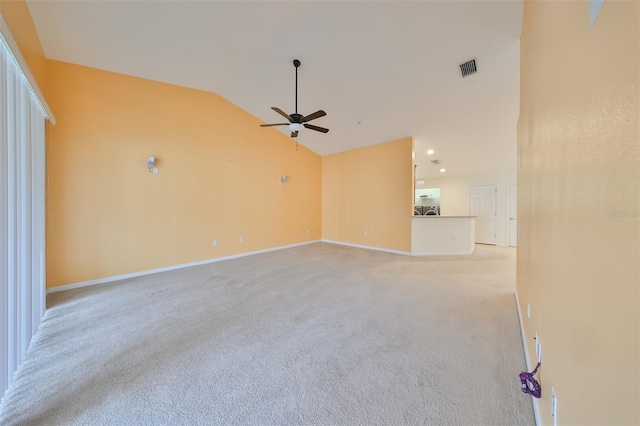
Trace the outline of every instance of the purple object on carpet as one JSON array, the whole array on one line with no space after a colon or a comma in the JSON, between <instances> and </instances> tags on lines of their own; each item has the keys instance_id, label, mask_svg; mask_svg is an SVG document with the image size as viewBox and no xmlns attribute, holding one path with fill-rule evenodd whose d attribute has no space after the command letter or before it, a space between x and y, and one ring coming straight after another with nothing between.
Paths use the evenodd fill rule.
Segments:
<instances>
[{"instance_id":1,"label":"purple object on carpet","mask_svg":"<svg viewBox=\"0 0 640 426\"><path fill-rule=\"evenodd\" d=\"M534 377L534 376L541 365L539 361L536 367L531 373L526 372L522 372L519 376L522 384L522 392L530 394L536 398L541 398L541 387L538 381Z\"/></svg>"}]
</instances>

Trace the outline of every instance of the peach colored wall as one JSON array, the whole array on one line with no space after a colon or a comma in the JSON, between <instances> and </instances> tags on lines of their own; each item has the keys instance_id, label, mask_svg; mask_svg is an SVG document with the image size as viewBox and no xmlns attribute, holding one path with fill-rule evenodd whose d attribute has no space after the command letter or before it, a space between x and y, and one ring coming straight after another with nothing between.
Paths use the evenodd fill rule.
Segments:
<instances>
[{"instance_id":1,"label":"peach colored wall","mask_svg":"<svg viewBox=\"0 0 640 426\"><path fill-rule=\"evenodd\" d=\"M517 264L517 287L531 359L535 359L533 335L538 331L543 350L540 376L543 396L540 402L542 424L553 424L550 414L550 390L553 385L558 398L558 425L589 425L640 424L640 415L639 238L639 164L640 2L608 0L592 28L589 24L589 1L525 1L521 56L521 107L518 131L518 141L522 159L518 174L518 214L520 234ZM531 319L526 318L527 301L531 304Z\"/></svg>"},{"instance_id":2,"label":"peach colored wall","mask_svg":"<svg viewBox=\"0 0 640 426\"><path fill-rule=\"evenodd\" d=\"M41 90L46 94L45 80L46 70L46 61L36 30L26 3L24 0L0 0L0 12L4 18L21 52Z\"/></svg>"},{"instance_id":3,"label":"peach colored wall","mask_svg":"<svg viewBox=\"0 0 640 426\"><path fill-rule=\"evenodd\" d=\"M321 235L321 158L312 152L276 130L259 127L260 121L218 95L56 61L48 61L49 104L57 116L57 124L48 128L47 279L49 287L197 261L318 239ZM159 174L151 174L146 167L147 156L157 156ZM278 185L282 174L290 177L284 185ZM220 243L216 248L211 245L215 238Z\"/></svg>"},{"instance_id":4,"label":"peach colored wall","mask_svg":"<svg viewBox=\"0 0 640 426\"><path fill-rule=\"evenodd\" d=\"M411 224L413 196L413 138L409 137L403 139L322 157L322 211L323 239L407 252L411 252Z\"/></svg>"}]
</instances>

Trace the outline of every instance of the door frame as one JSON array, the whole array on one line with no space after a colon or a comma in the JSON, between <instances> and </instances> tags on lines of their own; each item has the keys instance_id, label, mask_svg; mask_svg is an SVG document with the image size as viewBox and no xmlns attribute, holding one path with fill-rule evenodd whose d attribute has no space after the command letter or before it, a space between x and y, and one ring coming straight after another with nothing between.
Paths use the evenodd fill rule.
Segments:
<instances>
[{"instance_id":1,"label":"door frame","mask_svg":"<svg viewBox=\"0 0 640 426\"><path fill-rule=\"evenodd\" d=\"M518 208L517 201L517 183L509 183L507 186L507 236L508 234L507 246L516 248L518 240L518 229L517 224L515 231L516 235L515 236L516 245L512 246L511 243L511 213L510 209L511 199L511 192L510 190L513 185L516 189L516 203L515 207L516 219L517 221L517 206Z\"/></svg>"}]
</instances>

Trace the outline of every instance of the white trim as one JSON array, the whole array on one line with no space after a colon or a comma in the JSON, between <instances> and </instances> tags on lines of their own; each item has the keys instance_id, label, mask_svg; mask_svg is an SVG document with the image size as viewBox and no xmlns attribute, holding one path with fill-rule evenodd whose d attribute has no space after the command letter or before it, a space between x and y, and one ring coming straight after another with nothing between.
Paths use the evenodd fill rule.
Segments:
<instances>
[{"instance_id":1,"label":"white trim","mask_svg":"<svg viewBox=\"0 0 640 426\"><path fill-rule=\"evenodd\" d=\"M510 203L511 199L510 188L512 185L516 187L516 221L517 219L517 182L515 183L511 183L507 184L507 211L506 215L507 219L507 246L510 247L517 248L517 226L516 229L516 246L510 246L511 238L511 231L510 224L511 220L510 209Z\"/></svg>"},{"instance_id":2,"label":"white trim","mask_svg":"<svg viewBox=\"0 0 640 426\"><path fill-rule=\"evenodd\" d=\"M6 45L13 56L19 68L26 78L29 87L47 118L53 124L57 123L55 117L38 85L36 80L30 70L26 61L22 55L18 46L2 14L0 12L0 37Z\"/></svg>"},{"instance_id":3,"label":"white trim","mask_svg":"<svg viewBox=\"0 0 640 426\"><path fill-rule=\"evenodd\" d=\"M517 309L520 327L523 347L525 358L526 363L527 371L532 371L532 367L530 361L527 342L521 310L518 296L517 289L514 293ZM535 421L537 426L541 426L539 401L536 397L531 396L534 411Z\"/></svg>"},{"instance_id":4,"label":"white trim","mask_svg":"<svg viewBox=\"0 0 640 426\"><path fill-rule=\"evenodd\" d=\"M120 275L91 280L53 287L47 289L47 294L84 287L102 284L163 272L171 271L191 267L214 263L264 253L317 243L322 240L314 240L310 241L265 249L210 259L165 267Z\"/></svg>"},{"instance_id":5,"label":"white trim","mask_svg":"<svg viewBox=\"0 0 640 426\"><path fill-rule=\"evenodd\" d=\"M401 251L370 246L349 243L331 240L322 239L321 242L340 245L365 249L386 252L395 254L411 256L412 254L408 252Z\"/></svg>"}]
</instances>

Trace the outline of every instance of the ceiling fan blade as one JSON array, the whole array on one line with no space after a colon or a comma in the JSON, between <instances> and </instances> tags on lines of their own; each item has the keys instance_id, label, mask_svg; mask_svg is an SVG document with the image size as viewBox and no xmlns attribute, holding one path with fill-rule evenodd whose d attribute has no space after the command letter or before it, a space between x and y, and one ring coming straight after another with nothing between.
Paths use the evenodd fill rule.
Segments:
<instances>
[{"instance_id":1,"label":"ceiling fan blade","mask_svg":"<svg viewBox=\"0 0 640 426\"><path fill-rule=\"evenodd\" d=\"M286 118L291 122L291 117L283 111L280 109L276 107L272 107L273 110L279 114Z\"/></svg>"},{"instance_id":2,"label":"ceiling fan blade","mask_svg":"<svg viewBox=\"0 0 640 426\"><path fill-rule=\"evenodd\" d=\"M291 138L294 138L298 136L298 131L293 132L291 134Z\"/></svg>"},{"instance_id":3,"label":"ceiling fan blade","mask_svg":"<svg viewBox=\"0 0 640 426\"><path fill-rule=\"evenodd\" d=\"M315 119L325 116L326 116L326 114L323 110L319 110L309 115L304 117L302 121L304 122L308 122Z\"/></svg>"},{"instance_id":4,"label":"ceiling fan blade","mask_svg":"<svg viewBox=\"0 0 640 426\"><path fill-rule=\"evenodd\" d=\"M279 126L288 125L291 123L279 123L275 124L263 124L259 126L264 127Z\"/></svg>"},{"instance_id":5,"label":"ceiling fan blade","mask_svg":"<svg viewBox=\"0 0 640 426\"><path fill-rule=\"evenodd\" d=\"M326 133L330 130L329 129L308 124L305 123L304 126L306 128L324 133Z\"/></svg>"}]
</instances>

